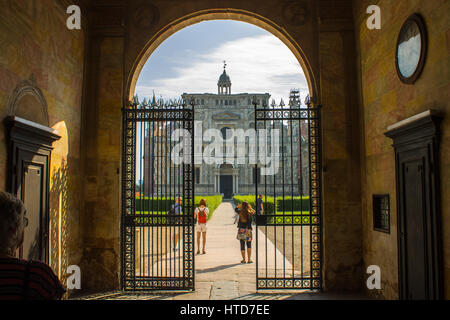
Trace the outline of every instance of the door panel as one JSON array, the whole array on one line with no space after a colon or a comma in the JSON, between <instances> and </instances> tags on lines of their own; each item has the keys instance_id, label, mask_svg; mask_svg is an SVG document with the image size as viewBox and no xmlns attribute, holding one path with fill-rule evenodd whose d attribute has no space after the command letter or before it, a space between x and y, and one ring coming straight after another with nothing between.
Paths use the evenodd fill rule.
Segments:
<instances>
[{"instance_id":1,"label":"door panel","mask_svg":"<svg viewBox=\"0 0 450 320\"><path fill-rule=\"evenodd\" d=\"M228 199L232 198L233 190L233 177L230 175L221 175L220 178L220 192L224 194L224 198Z\"/></svg>"},{"instance_id":2,"label":"door panel","mask_svg":"<svg viewBox=\"0 0 450 320\"><path fill-rule=\"evenodd\" d=\"M48 248L48 218L46 213L47 203L47 198L46 194L47 186L47 173L48 157L43 155L38 154L30 150L22 149L18 149L18 155L17 170L18 178L17 195L24 203L27 211L26 216L28 219L28 225L25 229L23 246L19 249L19 256L24 259L32 259L47 262Z\"/></svg>"},{"instance_id":3,"label":"door panel","mask_svg":"<svg viewBox=\"0 0 450 320\"><path fill-rule=\"evenodd\" d=\"M123 110L123 143L124 147L122 157L122 222L121 226L122 236L122 265L121 284L123 289L131 291L146 290L193 290L195 286L193 245L194 229L193 213L194 207L194 174L193 129L194 119L193 106L189 107L184 104L143 106L135 104ZM177 136L180 140L173 139Z\"/></svg>"},{"instance_id":4,"label":"door panel","mask_svg":"<svg viewBox=\"0 0 450 320\"><path fill-rule=\"evenodd\" d=\"M393 139L395 151L398 239L398 271L399 299L443 299L442 240L440 210L439 138L440 134L439 129L441 117L429 109L411 122L405 121L405 125L395 126L384 135Z\"/></svg>"},{"instance_id":5,"label":"door panel","mask_svg":"<svg viewBox=\"0 0 450 320\"><path fill-rule=\"evenodd\" d=\"M255 169L255 195L263 195L264 212L256 215L256 267L257 289L303 289L316 290L322 288L321 220L321 106L313 107L308 100L305 107L292 100L288 106L255 106L255 129L265 129L257 132L256 148L265 158L272 157L274 171L268 170L267 163L258 163Z\"/></svg>"},{"instance_id":6,"label":"door panel","mask_svg":"<svg viewBox=\"0 0 450 320\"><path fill-rule=\"evenodd\" d=\"M24 259L40 260L43 255L42 252L42 248L44 244L44 239L42 239L42 224L43 220L42 203L43 192L42 188L43 184L43 167L27 163L26 162L23 172L23 178L22 191L24 203L27 210L26 216L28 219L28 225L25 230L22 255Z\"/></svg>"},{"instance_id":7,"label":"door panel","mask_svg":"<svg viewBox=\"0 0 450 320\"><path fill-rule=\"evenodd\" d=\"M421 160L409 162L404 164L404 181L403 183L405 191L404 195L405 213L405 235L406 271L406 284L409 294L409 299L426 299L426 268L425 264L426 258L425 246L426 240L425 241L424 204L424 195L423 191L424 185L422 173L422 169L423 165Z\"/></svg>"},{"instance_id":8,"label":"door panel","mask_svg":"<svg viewBox=\"0 0 450 320\"><path fill-rule=\"evenodd\" d=\"M49 223L49 176L51 153L53 149L52 144L61 138L55 130L14 116L5 119L6 129L7 127L9 145L8 156L9 173L7 190L23 201L27 210L28 225L25 229L23 246L17 252L19 256L25 259L33 259L48 263L49 249L48 237Z\"/></svg>"}]
</instances>

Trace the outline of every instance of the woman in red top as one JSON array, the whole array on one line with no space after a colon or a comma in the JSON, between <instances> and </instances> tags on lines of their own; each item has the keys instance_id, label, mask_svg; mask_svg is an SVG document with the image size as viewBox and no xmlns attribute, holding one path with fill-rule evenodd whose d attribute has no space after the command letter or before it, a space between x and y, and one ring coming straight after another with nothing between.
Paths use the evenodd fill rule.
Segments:
<instances>
[{"instance_id":1,"label":"woman in red top","mask_svg":"<svg viewBox=\"0 0 450 320\"><path fill-rule=\"evenodd\" d=\"M207 231L206 227L207 219L209 214L209 210L207 207L206 201L205 199L201 199L199 205L200 206L195 209L194 215L194 219L197 219L196 229L197 235L197 254L200 254L200 234L202 234L203 242L203 254L207 253L206 252L205 250L206 240L206 231Z\"/></svg>"},{"instance_id":2,"label":"woman in red top","mask_svg":"<svg viewBox=\"0 0 450 320\"><path fill-rule=\"evenodd\" d=\"M4 192L0 192L0 300L53 300L61 298L65 290L58 279L49 266L41 262L35 261L29 261L16 258L15 254L18 248L21 247L24 239L24 230L28 223L28 219L25 217L26 211L22 202L10 194Z\"/></svg>"}]
</instances>

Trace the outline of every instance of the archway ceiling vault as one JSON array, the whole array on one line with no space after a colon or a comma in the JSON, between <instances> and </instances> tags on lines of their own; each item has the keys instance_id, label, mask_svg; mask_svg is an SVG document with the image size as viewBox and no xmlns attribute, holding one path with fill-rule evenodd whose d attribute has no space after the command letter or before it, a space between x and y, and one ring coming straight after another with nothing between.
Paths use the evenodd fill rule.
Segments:
<instances>
[{"instance_id":1,"label":"archway ceiling vault","mask_svg":"<svg viewBox=\"0 0 450 320\"><path fill-rule=\"evenodd\" d=\"M183 8L173 9L163 15L161 11L164 4L160 3L161 7L157 7L152 4L142 5L129 8L129 15L136 18L129 26L127 45L125 51L125 74L127 78L124 84L124 99L128 100L133 96L136 84L141 70L156 48L166 39L178 31L186 27L203 21L216 20L235 20L249 23L262 28L279 38L293 53L299 62L307 80L313 103L319 104L318 62L317 51L317 32L314 23L315 19L310 15L312 5L305 1L301 3L299 8L296 4L292 9L298 14L294 15L288 9L293 1L282 1L270 0L256 6L254 1L239 5L250 7L245 9L221 8L214 7L198 10L187 5ZM143 12L150 16L147 25L139 19L139 12ZM273 11L273 8L277 4L278 9ZM303 5L306 10L302 11ZM236 1L227 1L233 3Z\"/></svg>"}]
</instances>

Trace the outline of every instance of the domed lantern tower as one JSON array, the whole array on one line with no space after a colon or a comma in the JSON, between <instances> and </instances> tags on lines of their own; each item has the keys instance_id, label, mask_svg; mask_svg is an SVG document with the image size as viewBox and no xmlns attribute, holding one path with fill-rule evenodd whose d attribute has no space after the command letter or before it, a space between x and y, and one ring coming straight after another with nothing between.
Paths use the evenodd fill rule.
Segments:
<instances>
[{"instance_id":1,"label":"domed lantern tower","mask_svg":"<svg viewBox=\"0 0 450 320\"><path fill-rule=\"evenodd\" d=\"M223 72L219 78L218 85L218 94L227 95L231 94L231 81L229 76L227 75L226 70L226 63L224 60L224 68Z\"/></svg>"}]
</instances>

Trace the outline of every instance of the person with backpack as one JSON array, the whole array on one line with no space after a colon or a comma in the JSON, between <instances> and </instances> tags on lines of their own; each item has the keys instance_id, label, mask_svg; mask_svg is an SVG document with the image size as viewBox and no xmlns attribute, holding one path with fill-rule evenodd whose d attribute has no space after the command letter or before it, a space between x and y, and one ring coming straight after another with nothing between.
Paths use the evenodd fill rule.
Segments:
<instances>
[{"instance_id":1,"label":"person with backpack","mask_svg":"<svg viewBox=\"0 0 450 320\"><path fill-rule=\"evenodd\" d=\"M258 198L256 200L256 215L253 215L252 222L253 225L257 224L256 223L256 216L264 214L263 196L262 194L259 194Z\"/></svg>"},{"instance_id":2,"label":"person with backpack","mask_svg":"<svg viewBox=\"0 0 450 320\"><path fill-rule=\"evenodd\" d=\"M201 199L199 203L199 206L195 209L194 214L194 219L196 219L197 223L196 222L197 242L197 254L200 254L200 235L202 235L203 243L203 249L202 254L206 254L205 246L206 244L206 233L207 229L206 227L207 219L209 214L209 210L207 206L206 201L205 199Z\"/></svg>"},{"instance_id":3,"label":"person with backpack","mask_svg":"<svg viewBox=\"0 0 450 320\"><path fill-rule=\"evenodd\" d=\"M245 256L245 246L247 246L248 263L254 263L251 259L251 253L252 231L252 216L256 213L252 208L248 202L244 201L234 209L239 216L239 220L237 225L238 229L237 239L240 241L241 253L243 259L240 263L246 263Z\"/></svg>"},{"instance_id":4,"label":"person with backpack","mask_svg":"<svg viewBox=\"0 0 450 320\"><path fill-rule=\"evenodd\" d=\"M173 251L177 251L177 245L179 241L179 227L176 226L180 224L182 211L182 198L180 197L176 197L175 202L176 203L172 205L170 212L169 210L169 215L173 215L175 217L171 217L171 222L174 226L173 239L174 246L173 247Z\"/></svg>"}]
</instances>

